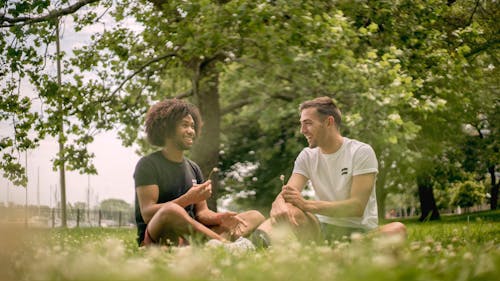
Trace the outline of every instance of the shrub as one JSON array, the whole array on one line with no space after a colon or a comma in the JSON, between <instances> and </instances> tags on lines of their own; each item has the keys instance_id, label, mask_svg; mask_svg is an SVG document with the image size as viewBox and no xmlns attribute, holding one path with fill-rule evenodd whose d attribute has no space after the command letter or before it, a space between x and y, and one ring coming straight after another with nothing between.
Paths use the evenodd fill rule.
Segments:
<instances>
[{"instance_id":1,"label":"shrub","mask_svg":"<svg viewBox=\"0 0 500 281\"><path fill-rule=\"evenodd\" d=\"M467 181L455 183L453 187L453 193L451 203L454 206L458 206L468 208L480 203L484 197L484 187L482 183L473 181L468 179Z\"/></svg>"}]
</instances>

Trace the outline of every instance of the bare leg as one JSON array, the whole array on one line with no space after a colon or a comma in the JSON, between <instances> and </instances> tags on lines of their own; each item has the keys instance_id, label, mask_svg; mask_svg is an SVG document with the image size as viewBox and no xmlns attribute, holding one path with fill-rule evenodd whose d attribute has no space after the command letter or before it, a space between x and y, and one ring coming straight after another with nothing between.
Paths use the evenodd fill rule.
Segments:
<instances>
[{"instance_id":1,"label":"bare leg","mask_svg":"<svg viewBox=\"0 0 500 281\"><path fill-rule=\"evenodd\" d=\"M272 219L266 219L257 229L264 232L265 233L269 235L273 232L273 226Z\"/></svg>"},{"instance_id":2,"label":"bare leg","mask_svg":"<svg viewBox=\"0 0 500 281\"><path fill-rule=\"evenodd\" d=\"M403 223L397 222L393 222L381 226L378 228L376 232L383 235L401 235L405 237L406 237L407 230L406 232L406 227Z\"/></svg>"},{"instance_id":3,"label":"bare leg","mask_svg":"<svg viewBox=\"0 0 500 281\"><path fill-rule=\"evenodd\" d=\"M229 240L234 240L242 236L247 236L253 232L266 218L259 212L255 210L250 210L252 211L248 211L238 214L237 216L246 222L246 226L239 224L237 229L233 233L229 233L229 231L220 227L216 226L212 228L213 231L219 234L223 237Z\"/></svg>"},{"instance_id":4,"label":"bare leg","mask_svg":"<svg viewBox=\"0 0 500 281\"><path fill-rule=\"evenodd\" d=\"M200 233L209 238L220 240L225 240L224 238L202 224L190 217L188 213L180 206L174 203L167 203L156 213L148 224L148 231L154 241L161 242L165 242L169 241L175 244L179 237L184 234L188 234L193 232Z\"/></svg>"},{"instance_id":5,"label":"bare leg","mask_svg":"<svg viewBox=\"0 0 500 281\"><path fill-rule=\"evenodd\" d=\"M293 213L295 220L298 224L298 226L294 225L287 221L278 221L277 222L275 218L271 218L263 222L257 229L267 234L272 240L279 239L276 235L276 228L280 228L282 232L284 229L290 231L301 241L307 242L314 241L319 241L321 235L321 231L320 224L316 217L313 214L305 212L297 208L294 208Z\"/></svg>"}]
</instances>

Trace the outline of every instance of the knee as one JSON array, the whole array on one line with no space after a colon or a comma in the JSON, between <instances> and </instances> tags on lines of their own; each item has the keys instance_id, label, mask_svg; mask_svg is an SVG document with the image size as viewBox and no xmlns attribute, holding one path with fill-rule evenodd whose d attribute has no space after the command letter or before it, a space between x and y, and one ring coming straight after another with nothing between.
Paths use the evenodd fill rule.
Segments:
<instances>
[{"instance_id":1,"label":"knee","mask_svg":"<svg viewBox=\"0 0 500 281\"><path fill-rule=\"evenodd\" d=\"M248 211L248 218L257 225L259 225L265 221L265 218L263 214L256 210L250 210L252 211Z\"/></svg>"},{"instance_id":2,"label":"knee","mask_svg":"<svg viewBox=\"0 0 500 281\"><path fill-rule=\"evenodd\" d=\"M283 224L285 221L291 224L297 225L295 224L302 225L306 224L310 221L309 220L305 212L300 209L296 208L289 208L288 213L281 214L278 216L271 216L271 222L273 225L276 224Z\"/></svg>"},{"instance_id":3,"label":"knee","mask_svg":"<svg viewBox=\"0 0 500 281\"><path fill-rule=\"evenodd\" d=\"M400 222L394 222L387 224L384 228L384 232L388 234L397 234L401 235L406 236L407 232L406 226L402 223Z\"/></svg>"},{"instance_id":4,"label":"knee","mask_svg":"<svg viewBox=\"0 0 500 281\"><path fill-rule=\"evenodd\" d=\"M159 209L155 215L156 216L162 221L171 220L174 218L182 217L186 211L180 206L174 203L169 202L164 205Z\"/></svg>"},{"instance_id":5,"label":"knee","mask_svg":"<svg viewBox=\"0 0 500 281\"><path fill-rule=\"evenodd\" d=\"M299 226L300 225L306 225L309 221L309 220L306 214L302 211L295 211L297 212L293 212L293 217Z\"/></svg>"},{"instance_id":6,"label":"knee","mask_svg":"<svg viewBox=\"0 0 500 281\"><path fill-rule=\"evenodd\" d=\"M395 226L394 226L397 232L398 233L406 236L407 232L406 226L403 223L399 222L394 222Z\"/></svg>"},{"instance_id":7,"label":"knee","mask_svg":"<svg viewBox=\"0 0 500 281\"><path fill-rule=\"evenodd\" d=\"M255 229L265 221L265 217L258 211L254 210L250 210L239 214L238 217L242 219L247 224L247 228L250 229Z\"/></svg>"}]
</instances>

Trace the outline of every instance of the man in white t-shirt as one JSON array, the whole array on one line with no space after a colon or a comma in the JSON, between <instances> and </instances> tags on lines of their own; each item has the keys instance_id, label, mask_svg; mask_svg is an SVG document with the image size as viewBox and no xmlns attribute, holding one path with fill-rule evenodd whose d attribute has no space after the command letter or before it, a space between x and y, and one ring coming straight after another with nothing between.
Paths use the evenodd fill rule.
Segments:
<instances>
[{"instance_id":1,"label":"man in white t-shirt","mask_svg":"<svg viewBox=\"0 0 500 281\"><path fill-rule=\"evenodd\" d=\"M395 233L406 234L406 229L403 224L396 222L379 227L375 186L378 169L378 165L375 153L370 145L344 137L340 133L341 115L340 111L330 97L321 97L300 104L301 133L306 137L309 144L309 148L304 148L296 159L292 175L273 203L269 219L260 226L259 230L272 237L272 229L279 224L285 224L291 226L297 236L303 239L336 239L354 232L366 232ZM301 195L301 191L309 181L315 193L315 200L307 200Z\"/></svg>"}]
</instances>

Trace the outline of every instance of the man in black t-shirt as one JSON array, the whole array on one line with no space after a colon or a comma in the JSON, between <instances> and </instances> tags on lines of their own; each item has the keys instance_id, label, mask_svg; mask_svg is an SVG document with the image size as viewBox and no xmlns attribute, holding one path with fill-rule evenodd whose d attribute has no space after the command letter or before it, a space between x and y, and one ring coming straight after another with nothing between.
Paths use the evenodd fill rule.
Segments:
<instances>
[{"instance_id":1,"label":"man in black t-shirt","mask_svg":"<svg viewBox=\"0 0 500 281\"><path fill-rule=\"evenodd\" d=\"M249 211L239 214L232 212L214 212L207 207L206 199L211 196L211 180L204 181L199 165L183 156L183 152L190 149L201 128L201 118L197 108L193 105L177 99L173 99L160 102L152 106L147 113L145 125L148 141L153 145L163 148L140 159L136 166L134 174L136 195L135 200L135 213L138 230L138 245L164 244L173 245L182 245L187 243L184 236L197 233L209 239L226 241L250 234L265 218L257 211Z\"/></svg>"}]
</instances>

